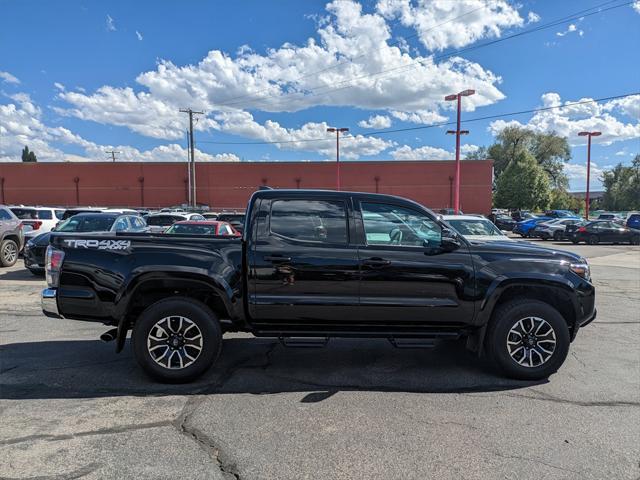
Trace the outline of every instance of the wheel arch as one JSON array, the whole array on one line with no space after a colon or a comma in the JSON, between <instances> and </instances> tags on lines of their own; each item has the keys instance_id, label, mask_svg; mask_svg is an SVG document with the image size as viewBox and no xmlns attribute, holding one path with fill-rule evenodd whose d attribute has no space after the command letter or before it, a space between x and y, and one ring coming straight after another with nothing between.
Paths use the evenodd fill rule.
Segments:
<instances>
[{"instance_id":1,"label":"wheel arch","mask_svg":"<svg viewBox=\"0 0 640 480\"><path fill-rule=\"evenodd\" d=\"M234 309L233 292L228 284L215 276L207 275L200 272L188 271L183 270L179 272L173 271L160 271L146 272L131 279L124 288L116 300L115 315L118 319L118 331L116 351L121 351L124 346L127 332L133 325L138 317L146 308L167 297L183 297L197 300L211 309L218 317L227 319L234 317Z\"/></svg>"},{"instance_id":2,"label":"wheel arch","mask_svg":"<svg viewBox=\"0 0 640 480\"><path fill-rule=\"evenodd\" d=\"M570 339L574 338L574 333L577 326L579 307L573 288L569 282L546 278L533 280L513 279L505 279L495 282L489 289L480 307L478 323L482 326L468 340L467 347L478 354L482 353L487 328L497 308L506 303L516 298L524 298L540 301L549 305L557 310L567 323L570 333Z\"/></svg>"}]
</instances>

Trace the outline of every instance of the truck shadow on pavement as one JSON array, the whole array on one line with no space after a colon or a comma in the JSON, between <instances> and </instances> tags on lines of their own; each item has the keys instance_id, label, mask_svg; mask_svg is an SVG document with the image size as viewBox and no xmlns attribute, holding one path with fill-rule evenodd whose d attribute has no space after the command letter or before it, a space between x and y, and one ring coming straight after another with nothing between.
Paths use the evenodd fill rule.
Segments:
<instances>
[{"instance_id":1,"label":"truck shadow on pavement","mask_svg":"<svg viewBox=\"0 0 640 480\"><path fill-rule=\"evenodd\" d=\"M444 342L432 349L395 349L385 340L356 340L334 339L324 348L285 348L277 340L252 338L229 338L224 340L223 352L214 366L196 382L180 385L159 384L145 376L134 360L129 344L121 354L114 354L114 345L96 341L52 341L8 344L0 347L0 399L96 398L101 397L221 394L236 393L268 394L287 392L309 392L301 402L320 402L337 392L346 390L433 393L489 392L529 387L535 383L507 379L494 372L486 361L466 351L460 342Z\"/></svg>"}]
</instances>

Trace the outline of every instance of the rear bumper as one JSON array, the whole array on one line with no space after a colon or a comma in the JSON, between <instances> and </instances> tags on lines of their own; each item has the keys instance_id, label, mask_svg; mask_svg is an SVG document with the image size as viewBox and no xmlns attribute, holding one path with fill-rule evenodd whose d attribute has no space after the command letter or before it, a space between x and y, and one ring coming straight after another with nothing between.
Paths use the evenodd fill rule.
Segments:
<instances>
[{"instance_id":1,"label":"rear bumper","mask_svg":"<svg viewBox=\"0 0 640 480\"><path fill-rule=\"evenodd\" d=\"M41 296L41 304L43 312L47 317L56 318L63 318L60 314L58 309L57 300L57 289L47 288L42 291Z\"/></svg>"}]
</instances>

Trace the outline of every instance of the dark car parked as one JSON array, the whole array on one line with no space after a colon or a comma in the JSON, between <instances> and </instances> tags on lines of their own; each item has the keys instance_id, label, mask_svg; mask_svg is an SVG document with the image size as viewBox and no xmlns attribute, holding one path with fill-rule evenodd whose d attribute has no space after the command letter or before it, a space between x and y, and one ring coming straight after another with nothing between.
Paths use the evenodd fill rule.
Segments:
<instances>
[{"instance_id":1,"label":"dark car parked","mask_svg":"<svg viewBox=\"0 0 640 480\"><path fill-rule=\"evenodd\" d=\"M215 362L221 351L223 332L246 332L258 336L280 338L285 345L324 345L330 337L386 338L396 346L431 346L438 340L466 337L468 349L488 357L509 376L531 380L545 378L561 367L579 330L595 318L595 291L586 261L578 255L513 241L470 243L428 209L408 199L386 195L337 191L291 190L256 191L248 203L246 229L242 238L168 235L110 235L99 237L76 234L53 233L47 253L47 289L42 292L42 304L45 315L108 324L113 328L102 336L106 340L116 340L116 351L121 351L131 329L134 356L147 374L164 382L182 382L196 379Z\"/></svg>"},{"instance_id":2,"label":"dark car parked","mask_svg":"<svg viewBox=\"0 0 640 480\"><path fill-rule=\"evenodd\" d=\"M494 224L501 230L506 231L512 231L517 223L511 216L503 214L499 214L497 215L493 215L489 218L492 219Z\"/></svg>"},{"instance_id":3,"label":"dark car parked","mask_svg":"<svg viewBox=\"0 0 640 480\"><path fill-rule=\"evenodd\" d=\"M582 242L586 242L587 244L594 245L605 242L614 243L629 243L636 245L640 245L640 230L629 228L612 221L594 221L570 231L565 231L565 236L575 244Z\"/></svg>"},{"instance_id":4,"label":"dark car parked","mask_svg":"<svg viewBox=\"0 0 640 480\"><path fill-rule=\"evenodd\" d=\"M107 213L78 213L57 224L55 232L76 232L80 233L101 232L115 233L120 232L145 232L147 227L143 219L136 215L123 215ZM37 236L26 243L23 252L25 266L33 275L40 275L44 273L46 257L46 249L50 241L51 231Z\"/></svg>"},{"instance_id":5,"label":"dark car parked","mask_svg":"<svg viewBox=\"0 0 640 480\"><path fill-rule=\"evenodd\" d=\"M0 266L7 267L14 265L18 259L19 253L23 249L24 239L23 224L9 208L0 204Z\"/></svg>"}]
</instances>

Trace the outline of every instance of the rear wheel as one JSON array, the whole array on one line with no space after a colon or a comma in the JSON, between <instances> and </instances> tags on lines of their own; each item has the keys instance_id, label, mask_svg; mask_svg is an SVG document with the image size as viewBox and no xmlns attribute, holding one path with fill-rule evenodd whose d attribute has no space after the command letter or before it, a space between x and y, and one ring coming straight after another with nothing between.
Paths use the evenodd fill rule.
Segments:
<instances>
[{"instance_id":1,"label":"rear wheel","mask_svg":"<svg viewBox=\"0 0 640 480\"><path fill-rule=\"evenodd\" d=\"M553 237L554 241L561 241L562 239L562 232L560 231L556 231L555 233L554 231Z\"/></svg>"},{"instance_id":2,"label":"rear wheel","mask_svg":"<svg viewBox=\"0 0 640 480\"><path fill-rule=\"evenodd\" d=\"M208 307L199 301L182 297L172 297L157 302L146 309L136 321L132 334L134 355L139 364L146 373L157 380L169 383L182 383L192 381L209 369L221 351L222 335L218 319Z\"/></svg>"},{"instance_id":3,"label":"rear wheel","mask_svg":"<svg viewBox=\"0 0 640 480\"><path fill-rule=\"evenodd\" d=\"M0 264L4 267L8 267L13 266L17 262L19 251L17 243L13 240L9 239L4 239L0 244Z\"/></svg>"},{"instance_id":4,"label":"rear wheel","mask_svg":"<svg viewBox=\"0 0 640 480\"><path fill-rule=\"evenodd\" d=\"M573 244L579 244L579 240L577 239L573 239L571 240Z\"/></svg>"},{"instance_id":5,"label":"rear wheel","mask_svg":"<svg viewBox=\"0 0 640 480\"><path fill-rule=\"evenodd\" d=\"M587 243L590 245L596 245L599 243L599 239L598 235L590 235L587 240Z\"/></svg>"},{"instance_id":6,"label":"rear wheel","mask_svg":"<svg viewBox=\"0 0 640 480\"><path fill-rule=\"evenodd\" d=\"M630 244L635 245L640 245L640 235L636 235L630 238Z\"/></svg>"},{"instance_id":7,"label":"rear wheel","mask_svg":"<svg viewBox=\"0 0 640 480\"><path fill-rule=\"evenodd\" d=\"M557 371L564 362L568 353L570 341L568 326L558 311L546 303L536 300L525 299L512 301L498 307L492 318L487 334L487 352L498 367L510 377L525 380L538 380L546 378Z\"/></svg>"}]
</instances>

